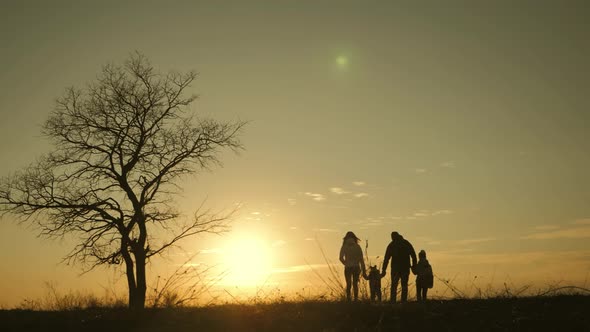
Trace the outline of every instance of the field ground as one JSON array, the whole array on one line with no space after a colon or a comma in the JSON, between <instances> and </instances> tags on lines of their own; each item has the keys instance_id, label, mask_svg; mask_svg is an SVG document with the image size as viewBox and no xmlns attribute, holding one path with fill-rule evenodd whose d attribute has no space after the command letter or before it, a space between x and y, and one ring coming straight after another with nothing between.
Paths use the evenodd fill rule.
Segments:
<instances>
[{"instance_id":1,"label":"field ground","mask_svg":"<svg viewBox=\"0 0 590 332\"><path fill-rule=\"evenodd\" d=\"M100 331L104 332L129 331L342 331L557 331L590 331L590 296L569 295L567 296L455 300L432 300L427 303L383 304L328 302L291 302L268 304L236 305L231 304L208 307L161 309L149 309L142 313L136 313L121 309L93 309L51 312L46 311L0 310L0 331Z\"/></svg>"}]
</instances>

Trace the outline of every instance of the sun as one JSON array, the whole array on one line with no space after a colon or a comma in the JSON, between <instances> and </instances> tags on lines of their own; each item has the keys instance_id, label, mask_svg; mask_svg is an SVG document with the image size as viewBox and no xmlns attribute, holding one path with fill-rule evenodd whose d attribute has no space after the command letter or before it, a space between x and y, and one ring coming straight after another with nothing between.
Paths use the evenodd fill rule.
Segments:
<instances>
[{"instance_id":1,"label":"sun","mask_svg":"<svg viewBox=\"0 0 590 332\"><path fill-rule=\"evenodd\" d=\"M250 236L243 236L235 237L231 240L225 253L224 259L228 274L224 281L229 284L246 287L251 286L259 286L263 285L271 274L272 262L272 257L270 247L262 239Z\"/></svg>"}]
</instances>

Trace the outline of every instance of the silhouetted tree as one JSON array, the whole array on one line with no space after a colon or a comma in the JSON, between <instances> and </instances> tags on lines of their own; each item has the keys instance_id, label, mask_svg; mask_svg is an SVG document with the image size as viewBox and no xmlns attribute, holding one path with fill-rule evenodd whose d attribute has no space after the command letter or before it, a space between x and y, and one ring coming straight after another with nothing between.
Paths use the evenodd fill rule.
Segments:
<instances>
[{"instance_id":1,"label":"silhouetted tree","mask_svg":"<svg viewBox=\"0 0 590 332\"><path fill-rule=\"evenodd\" d=\"M196 99L194 95L186 96L186 91L197 76L196 72L159 74L143 55L135 53L122 66L106 65L95 81L82 89L70 88L57 101L57 105L43 126L44 133L54 145L54 150L23 170L0 180L0 213L16 215L20 222L28 221L40 226L40 235L48 237L63 237L72 233L79 242L63 260L68 263L82 263L87 271L104 264L124 264L129 291L129 308L144 309L146 290L146 265L151 257L167 250L186 237L205 232L219 233L228 230L229 214L212 214L199 208L192 218L183 219L172 203L172 199L179 191L179 180L198 171L219 163L218 156L222 148L235 150L242 148L237 136L244 122L224 122L198 118L190 114L189 105Z\"/></svg>"}]
</instances>

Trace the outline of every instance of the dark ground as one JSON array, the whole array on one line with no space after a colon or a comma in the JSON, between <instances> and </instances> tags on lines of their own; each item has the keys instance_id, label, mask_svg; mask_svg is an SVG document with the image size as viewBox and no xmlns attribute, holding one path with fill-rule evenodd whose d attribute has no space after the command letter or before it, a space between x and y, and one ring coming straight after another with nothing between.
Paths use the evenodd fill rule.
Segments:
<instances>
[{"instance_id":1,"label":"dark ground","mask_svg":"<svg viewBox=\"0 0 590 332\"><path fill-rule=\"evenodd\" d=\"M0 310L0 331L100 331L104 332L129 331L341 331L557 331L590 331L590 296L556 296L548 297L431 301L425 304L412 302L402 305L372 305L367 303L309 302L250 305L227 305L199 308L149 309L142 313L136 313L120 309L91 309L75 311L48 312L15 310Z\"/></svg>"}]
</instances>

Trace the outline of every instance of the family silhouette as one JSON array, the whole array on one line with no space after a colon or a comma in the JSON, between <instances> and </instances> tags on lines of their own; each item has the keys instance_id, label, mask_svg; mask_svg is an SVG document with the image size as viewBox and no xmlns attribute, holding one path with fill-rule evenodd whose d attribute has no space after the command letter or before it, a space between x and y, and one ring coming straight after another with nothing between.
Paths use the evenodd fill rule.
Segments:
<instances>
[{"instance_id":1,"label":"family silhouette","mask_svg":"<svg viewBox=\"0 0 590 332\"><path fill-rule=\"evenodd\" d=\"M433 287L433 275L432 268L426 257L426 251L420 250L417 260L415 251L411 243L396 231L391 233L391 241L386 249L382 267L380 272L377 266L371 266L368 275L362 250L359 244L360 240L351 230L344 236L339 258L344 266L344 273L346 284L346 301L358 301L358 287L360 275L369 282L370 297L371 301L381 301L382 297L381 288L381 279L386 276L388 266L390 265L391 286L390 302L394 304L397 300L397 292L398 286L401 281L401 302L407 302L410 271L416 276L416 293L417 301L426 301L428 289Z\"/></svg>"}]
</instances>

